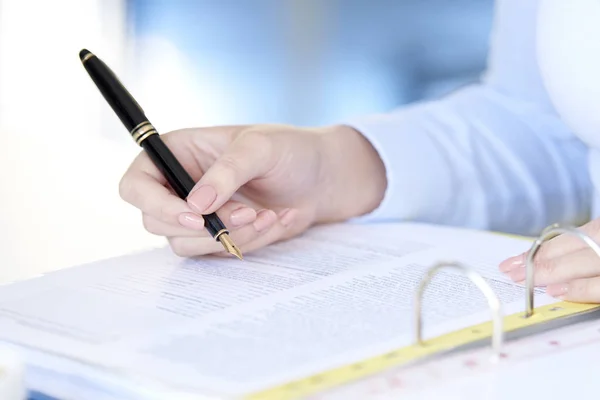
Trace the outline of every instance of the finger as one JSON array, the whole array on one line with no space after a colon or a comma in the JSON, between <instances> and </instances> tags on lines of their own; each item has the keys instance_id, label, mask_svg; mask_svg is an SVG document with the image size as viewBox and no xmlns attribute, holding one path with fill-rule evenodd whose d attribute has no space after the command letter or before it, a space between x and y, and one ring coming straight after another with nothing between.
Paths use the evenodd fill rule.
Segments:
<instances>
[{"instance_id":1,"label":"finger","mask_svg":"<svg viewBox=\"0 0 600 400\"><path fill-rule=\"evenodd\" d=\"M548 286L547 291L548 295L559 298L563 300L581 303L600 303L600 277L595 277L593 278L578 279L565 283Z\"/></svg>"},{"instance_id":2,"label":"finger","mask_svg":"<svg viewBox=\"0 0 600 400\"><path fill-rule=\"evenodd\" d=\"M239 249L244 253L250 253L259 249L267 246L281 240L284 240L293 236L304 229L308 225L299 223L299 211L296 209L289 209L281 211L277 218L263 233L252 240L242 245Z\"/></svg>"},{"instance_id":3,"label":"finger","mask_svg":"<svg viewBox=\"0 0 600 400\"><path fill-rule=\"evenodd\" d=\"M540 247L535 255L534 263L538 260L542 261L549 260L553 258L572 253L589 247L585 241L571 233L565 233L554 237L544 242ZM507 259L500 263L499 268L502 272L509 273L514 270L525 267L526 261L529 251ZM600 219L595 219L579 227L578 230L589 236L594 240L600 239Z\"/></svg>"},{"instance_id":4,"label":"finger","mask_svg":"<svg viewBox=\"0 0 600 400\"><path fill-rule=\"evenodd\" d=\"M589 247L586 242L577 236L571 233L563 233L543 243L535 257L540 256L540 258L547 259L574 252ZM600 218L589 222L577 228L580 231L595 240L598 238L600 231Z\"/></svg>"},{"instance_id":5,"label":"finger","mask_svg":"<svg viewBox=\"0 0 600 400\"><path fill-rule=\"evenodd\" d=\"M204 225L204 219L192 213L183 213L178 216L178 225L172 224L163 221L148 214L143 214L143 221L145 229L152 234L169 237L175 237L179 236L186 237L209 237L209 234ZM216 213L223 222L231 231L250 223L256 221L256 213L254 209L247 207L242 203L233 201L229 201Z\"/></svg>"},{"instance_id":6,"label":"finger","mask_svg":"<svg viewBox=\"0 0 600 400\"><path fill-rule=\"evenodd\" d=\"M600 276L600 259L596 253L590 248L583 248L583 249L549 259L534 259L534 281L535 285L542 286L564 282L576 279ZM510 272L509 275L512 280L516 282L521 282L525 280L526 274L525 268L520 268Z\"/></svg>"},{"instance_id":7,"label":"finger","mask_svg":"<svg viewBox=\"0 0 600 400\"><path fill-rule=\"evenodd\" d=\"M225 203L216 213L227 228L231 233L240 228L256 221L257 213L253 208L247 206L241 202L232 200Z\"/></svg>"},{"instance_id":8,"label":"finger","mask_svg":"<svg viewBox=\"0 0 600 400\"><path fill-rule=\"evenodd\" d=\"M258 213L254 224L248 225L229 234L242 253L253 251L279 240L293 236L297 232L304 229L309 224L295 224L299 213L297 209L287 209L280 211L279 215L270 210L262 210ZM231 257L231 255L223 250L222 245L211 238L194 238L176 237L168 239L170 244L176 254L183 257L191 257L211 254L226 257Z\"/></svg>"},{"instance_id":9,"label":"finger","mask_svg":"<svg viewBox=\"0 0 600 400\"><path fill-rule=\"evenodd\" d=\"M150 233L155 235L167 237L174 237L178 236L183 237L204 237L209 235L204 228L204 222L195 222L195 214L191 217L185 213L180 215L180 219L191 218L193 221L186 221L185 224L176 225L167 223L147 214L143 214L142 219L144 228ZM196 224L200 225L198 229L190 229L185 226L190 224Z\"/></svg>"},{"instance_id":10,"label":"finger","mask_svg":"<svg viewBox=\"0 0 600 400\"><path fill-rule=\"evenodd\" d=\"M180 236L176 237L166 237L172 250L175 254L181 257L194 257L211 254L222 250L222 246L211 237L189 237Z\"/></svg>"},{"instance_id":11,"label":"finger","mask_svg":"<svg viewBox=\"0 0 600 400\"><path fill-rule=\"evenodd\" d=\"M176 254L182 257L192 257L223 252L223 245L210 236L198 237L188 237L182 236L180 237L169 237L168 240L171 247ZM230 237L237 247L241 249L244 245L260 236L261 232L255 228L256 224L263 231L274 223L270 219L271 214L265 210L257 214L256 220L253 224L249 224L234 230L230 230Z\"/></svg>"},{"instance_id":12,"label":"finger","mask_svg":"<svg viewBox=\"0 0 600 400\"><path fill-rule=\"evenodd\" d=\"M142 212L164 222L175 225L179 225L179 216L183 213L195 214L186 202L172 193L164 184L163 180L147 172L142 161L143 157L139 157L136 163L137 167L133 165L124 175L119 185L119 193L121 198L125 201L142 211Z\"/></svg>"},{"instance_id":13,"label":"finger","mask_svg":"<svg viewBox=\"0 0 600 400\"><path fill-rule=\"evenodd\" d=\"M274 165L269 148L272 144L268 136L256 131L248 131L239 135L225 151L205 173L187 198L188 203L197 213L206 214L213 212L221 207L243 185L252 179L265 175Z\"/></svg>"},{"instance_id":14,"label":"finger","mask_svg":"<svg viewBox=\"0 0 600 400\"><path fill-rule=\"evenodd\" d=\"M262 232L270 228L277 220L277 215L274 211L270 210L262 210L258 212L256 220L253 225L257 232Z\"/></svg>"},{"instance_id":15,"label":"finger","mask_svg":"<svg viewBox=\"0 0 600 400\"><path fill-rule=\"evenodd\" d=\"M193 257L223 252L224 250L223 246L220 242L209 236L203 237L169 237L168 240L171 247L175 254L182 257ZM254 228L252 224L250 224L235 231L229 234L232 240L238 248L258 235L261 235Z\"/></svg>"}]
</instances>

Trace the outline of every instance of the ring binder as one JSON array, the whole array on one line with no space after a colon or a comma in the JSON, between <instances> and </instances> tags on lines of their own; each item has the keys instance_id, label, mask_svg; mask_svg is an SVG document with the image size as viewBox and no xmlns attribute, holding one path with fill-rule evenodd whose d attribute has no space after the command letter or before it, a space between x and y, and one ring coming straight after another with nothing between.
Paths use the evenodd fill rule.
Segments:
<instances>
[{"instance_id":1,"label":"ring binder","mask_svg":"<svg viewBox=\"0 0 600 400\"><path fill-rule=\"evenodd\" d=\"M439 262L428 269L425 275L421 280L415 295L414 315L416 343L354 363L328 370L261 391L255 392L243 398L247 400L288 400L301 398L329 390L353 381L362 379L394 367L408 367L412 365L418 365L429 360L469 348L475 344L481 343L491 336L493 353L491 359L492 364L503 358L502 348L504 344L505 326L507 330L518 329L515 316L508 316L508 323L503 315L501 302L496 294L481 274L463 264L456 262ZM422 339L422 299L425 289L435 275L443 269L447 268L462 272L479 288L486 298L492 314L492 329L488 329L488 323L482 323L435 337L425 344ZM517 323L524 326L532 324L528 321ZM568 314L566 310L558 314Z\"/></svg>"},{"instance_id":2,"label":"ring binder","mask_svg":"<svg viewBox=\"0 0 600 400\"><path fill-rule=\"evenodd\" d=\"M494 354L493 361L499 359L503 340L503 318L502 307L498 297L491 287L479 273L463 264L455 262L441 262L430 268L420 283L415 296L415 303L414 312L416 344L421 346L424 345L422 338L422 303L424 291L435 275L444 269L451 269L462 273L468 277L481 291L486 298L491 311L493 324L492 343Z\"/></svg>"},{"instance_id":3,"label":"ring binder","mask_svg":"<svg viewBox=\"0 0 600 400\"><path fill-rule=\"evenodd\" d=\"M533 261L542 244L554 235L566 234L570 233L578 237L582 240L600 257L600 246L589 236L581 231L581 230L571 226L563 226L559 224L552 224L544 229L538 238L534 242L528 254L525 267L526 269L526 307L525 318L528 318L532 316L534 311L534 291L533 274L534 270Z\"/></svg>"},{"instance_id":4,"label":"ring binder","mask_svg":"<svg viewBox=\"0 0 600 400\"><path fill-rule=\"evenodd\" d=\"M546 227L534 241L528 254L526 265L526 313L520 312L503 316L501 304L496 294L491 287L479 273L463 264L455 262L439 262L428 269L415 294L414 333L415 339L412 344L351 364L324 371L315 375L296 380L262 391L251 394L245 399L252 400L272 400L295 399L333 389L348 383L361 380L392 368L406 368L428 362L434 359L484 346L485 341L492 337L493 361L503 357L508 348L500 349L510 340L526 337L565 326L595 319L600 319L600 304L590 304L563 302L540 306L534 309L533 261L542 244L554 235L570 233L580 238L600 256L600 246L590 237L576 228L557 224L553 224ZM444 268L449 268L464 273L481 291L487 299L492 314L491 329L489 321L440 335L423 342L422 333L422 324L423 294L427 286L434 276ZM532 240L526 237L517 237L524 240ZM535 310L535 318L528 318L533 316Z\"/></svg>"},{"instance_id":5,"label":"ring binder","mask_svg":"<svg viewBox=\"0 0 600 400\"><path fill-rule=\"evenodd\" d=\"M504 356L500 349L510 340L520 338L592 319L600 318L600 304L588 304L564 302L541 306L534 309L533 261L542 244L551 237L555 235L570 233L580 238L600 256L600 246L590 237L576 228L553 223L545 228L535 240L528 254L526 265L526 310L525 315L521 312L504 316L499 298L483 276L466 265L455 262L440 262L430 267L421 281L415 294L414 321L414 333L415 339L413 344L351 364L324 371L319 374L296 380L264 391L251 394L247 399L275 400L294 399L329 390L341 385L360 380L391 368L404 368L437 358L482 346L488 338L492 337L493 361ZM489 321L431 338L425 344L422 337L423 329L422 315L424 291L434 276L446 267L463 273L478 287L487 299L492 314L491 329ZM519 237L525 241L532 238ZM535 310L535 318L528 318L533 316Z\"/></svg>"}]
</instances>

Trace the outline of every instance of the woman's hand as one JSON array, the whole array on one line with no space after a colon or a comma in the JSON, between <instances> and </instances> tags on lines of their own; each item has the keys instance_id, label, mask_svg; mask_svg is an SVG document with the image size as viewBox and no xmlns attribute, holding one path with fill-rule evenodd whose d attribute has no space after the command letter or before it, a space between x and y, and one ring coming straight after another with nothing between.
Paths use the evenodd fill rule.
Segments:
<instances>
[{"instance_id":1,"label":"woman's hand","mask_svg":"<svg viewBox=\"0 0 600 400\"><path fill-rule=\"evenodd\" d=\"M587 303L600 303L600 257L580 238L571 234L562 234L543 243L534 258L534 285L539 286L546 286L549 295L568 301ZM527 253L504 260L500 265L500 270L507 274L516 282L523 282L525 278L525 265ZM584 233L600 245L600 218L591 221L579 228Z\"/></svg>"},{"instance_id":2,"label":"woman's hand","mask_svg":"<svg viewBox=\"0 0 600 400\"><path fill-rule=\"evenodd\" d=\"M361 134L348 127L341 126L313 129L274 125L258 125L178 130L162 135L164 141L197 183L185 202L169 189L165 180L145 153L141 152L124 175L119 186L121 197L141 211L145 228L152 233L166 237L176 254L187 257L216 253L223 254L221 245L212 238L204 228L202 215L216 212L230 231L231 237L242 252L248 252L301 233L313 224L341 221L369 212L379 204L386 187L385 171L377 153Z\"/></svg>"}]
</instances>

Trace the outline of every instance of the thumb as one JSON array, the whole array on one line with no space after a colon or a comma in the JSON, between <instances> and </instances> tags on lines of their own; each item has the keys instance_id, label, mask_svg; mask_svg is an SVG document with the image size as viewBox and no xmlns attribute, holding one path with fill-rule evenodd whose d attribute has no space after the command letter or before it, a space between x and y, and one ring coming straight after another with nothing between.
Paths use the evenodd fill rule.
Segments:
<instances>
[{"instance_id":1,"label":"thumb","mask_svg":"<svg viewBox=\"0 0 600 400\"><path fill-rule=\"evenodd\" d=\"M252 179L263 176L273 165L271 148L271 139L260 132L249 131L241 134L229 145L223 153L205 173L192 190L187 198L188 203L194 211L203 214L208 214L216 211L228 201L239 188Z\"/></svg>"}]
</instances>

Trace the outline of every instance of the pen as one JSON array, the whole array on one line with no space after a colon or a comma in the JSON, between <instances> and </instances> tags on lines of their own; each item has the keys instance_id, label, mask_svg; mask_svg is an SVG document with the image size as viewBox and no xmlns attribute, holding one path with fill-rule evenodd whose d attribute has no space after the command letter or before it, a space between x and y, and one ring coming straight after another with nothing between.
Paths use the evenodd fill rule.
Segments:
<instances>
[{"instance_id":1,"label":"pen","mask_svg":"<svg viewBox=\"0 0 600 400\"><path fill-rule=\"evenodd\" d=\"M79 54L82 64L105 99L117 115L136 143L142 147L162 173L178 196L185 200L195 185L193 180L166 145L154 127L145 115L143 110L133 97L121 83L112 70L101 60L86 49L82 49ZM206 228L213 238L221 243L227 252L242 260L242 253L230 238L228 229L214 212L203 216Z\"/></svg>"}]
</instances>

